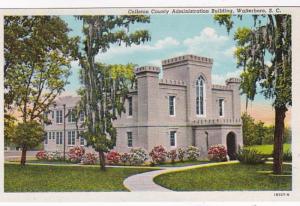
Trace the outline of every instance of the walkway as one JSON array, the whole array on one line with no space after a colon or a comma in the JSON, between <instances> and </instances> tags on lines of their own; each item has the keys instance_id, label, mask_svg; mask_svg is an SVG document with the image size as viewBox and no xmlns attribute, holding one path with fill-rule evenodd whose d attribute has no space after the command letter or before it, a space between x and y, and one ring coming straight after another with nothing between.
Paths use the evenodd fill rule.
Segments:
<instances>
[{"instance_id":1,"label":"walkway","mask_svg":"<svg viewBox=\"0 0 300 206\"><path fill-rule=\"evenodd\" d=\"M179 171L187 170L196 168L207 167L225 164L234 164L239 162L237 161L229 161L231 162L212 163L206 164L196 165L181 167L172 167L164 168L161 170L147 172L134 175L129 177L124 180L123 184L129 191L136 192L150 192L148 191L155 192L173 192L173 191L156 184L153 180L156 176L166 173L172 172Z\"/></svg>"}]
</instances>

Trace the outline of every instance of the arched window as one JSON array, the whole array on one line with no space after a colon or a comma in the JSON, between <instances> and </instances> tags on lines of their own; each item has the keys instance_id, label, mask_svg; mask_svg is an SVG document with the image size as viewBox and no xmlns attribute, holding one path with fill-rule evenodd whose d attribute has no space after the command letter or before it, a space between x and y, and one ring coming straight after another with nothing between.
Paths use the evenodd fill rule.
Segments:
<instances>
[{"instance_id":1,"label":"arched window","mask_svg":"<svg viewBox=\"0 0 300 206\"><path fill-rule=\"evenodd\" d=\"M202 76L201 76L197 79L196 86L196 114L202 116L204 115L205 105L204 101L205 95L205 82Z\"/></svg>"}]
</instances>

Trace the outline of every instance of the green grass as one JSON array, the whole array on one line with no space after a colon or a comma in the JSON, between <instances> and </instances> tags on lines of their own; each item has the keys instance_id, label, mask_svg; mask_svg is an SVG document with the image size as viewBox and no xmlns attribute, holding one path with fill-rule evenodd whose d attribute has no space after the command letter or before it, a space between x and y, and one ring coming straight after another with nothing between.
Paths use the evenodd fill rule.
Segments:
<instances>
[{"instance_id":1,"label":"green grass","mask_svg":"<svg viewBox=\"0 0 300 206\"><path fill-rule=\"evenodd\" d=\"M186 161L182 162L178 161L173 163L173 164L170 162L162 163L158 165L155 165L155 167L180 167L187 166L196 165L203 164L212 163L208 160L197 160L195 161Z\"/></svg>"},{"instance_id":2,"label":"green grass","mask_svg":"<svg viewBox=\"0 0 300 206\"><path fill-rule=\"evenodd\" d=\"M247 148L254 149L261 153L261 154L266 155L272 155L273 149L273 145L256 145L252 146L244 147ZM284 152L288 151L289 149L291 152L291 144L284 144Z\"/></svg>"},{"instance_id":3,"label":"green grass","mask_svg":"<svg viewBox=\"0 0 300 206\"><path fill-rule=\"evenodd\" d=\"M144 172L150 171L153 169L135 168L107 168L107 172L100 171L99 167L71 166L55 166L33 165L28 165L23 168L15 164L5 164L4 177L4 192L64 192L87 191L128 191L123 185L124 179L132 175Z\"/></svg>"},{"instance_id":4,"label":"green grass","mask_svg":"<svg viewBox=\"0 0 300 206\"><path fill-rule=\"evenodd\" d=\"M232 164L228 165L221 165L204 168L200 168L164 174L155 177L154 182L169 189L177 191L240 191L245 190L249 191L264 190L291 190L291 183L292 179L291 172L291 165L284 165L284 169L285 173L283 175L279 176L272 175L272 165L270 164L251 165L237 164Z\"/></svg>"}]
</instances>

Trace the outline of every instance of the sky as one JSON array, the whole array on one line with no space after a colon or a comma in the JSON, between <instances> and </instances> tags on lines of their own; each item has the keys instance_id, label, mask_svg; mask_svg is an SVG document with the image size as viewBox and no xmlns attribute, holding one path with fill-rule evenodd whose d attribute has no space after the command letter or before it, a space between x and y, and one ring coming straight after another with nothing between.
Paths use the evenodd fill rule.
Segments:
<instances>
[{"instance_id":1,"label":"sky","mask_svg":"<svg viewBox=\"0 0 300 206\"><path fill-rule=\"evenodd\" d=\"M214 63L212 69L212 80L214 84L225 84L225 80L230 77L238 77L241 72L241 68L236 68L236 61L233 55L235 47L235 42L233 38L234 30L238 27L253 27L252 16L244 16L242 21L236 21L233 30L228 34L226 29L213 20L213 15L150 15L150 23L146 24L134 24L129 28L129 32L139 29L147 29L150 33L151 37L150 41L140 45L134 45L130 47L125 47L125 45L111 45L111 48L105 53L101 53L97 55L96 60L103 63L110 64L121 64L134 63L140 66L151 65L161 67L161 61L173 57L186 54L192 54L205 57L214 58ZM271 105L273 103L269 100L265 100L262 95L257 94L256 99L249 105L248 111L255 119L264 121L267 125L274 122L274 111ZM79 77L79 72L80 68L77 62L72 62L72 73L69 79L70 84L66 86L65 94L76 94L76 90L80 88ZM83 39L82 30L82 22L76 19L72 16L61 16L72 30L69 34L71 36L79 36ZM245 109L245 97L241 96L242 111ZM287 115L287 119L286 123L290 124L290 110Z\"/></svg>"}]
</instances>

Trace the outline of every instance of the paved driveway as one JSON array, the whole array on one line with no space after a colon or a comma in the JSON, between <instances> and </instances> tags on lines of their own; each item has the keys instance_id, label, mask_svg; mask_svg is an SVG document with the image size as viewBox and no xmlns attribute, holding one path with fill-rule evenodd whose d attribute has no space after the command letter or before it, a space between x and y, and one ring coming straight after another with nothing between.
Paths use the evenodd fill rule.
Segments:
<instances>
[{"instance_id":1,"label":"paved driveway","mask_svg":"<svg viewBox=\"0 0 300 206\"><path fill-rule=\"evenodd\" d=\"M4 154L5 160L19 160L21 157L21 151L18 151L15 150L11 151L4 151ZM28 158L32 157L31 158L35 157L35 156L38 151L27 151L27 158Z\"/></svg>"}]
</instances>

